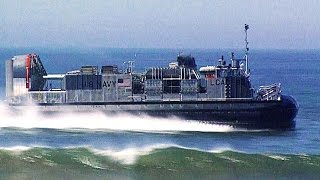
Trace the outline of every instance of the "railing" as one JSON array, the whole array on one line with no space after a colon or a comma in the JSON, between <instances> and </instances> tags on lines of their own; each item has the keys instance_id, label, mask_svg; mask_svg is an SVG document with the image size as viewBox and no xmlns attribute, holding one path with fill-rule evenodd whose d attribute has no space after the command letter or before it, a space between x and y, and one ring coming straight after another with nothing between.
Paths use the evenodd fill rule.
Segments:
<instances>
[{"instance_id":1,"label":"railing","mask_svg":"<svg viewBox=\"0 0 320 180\"><path fill-rule=\"evenodd\" d=\"M35 91L33 92L28 92L28 97L29 101L35 102L38 103L65 103L66 93L65 91L38 91L40 92Z\"/></svg>"},{"instance_id":2,"label":"railing","mask_svg":"<svg viewBox=\"0 0 320 180\"><path fill-rule=\"evenodd\" d=\"M280 100L281 98L281 85L280 83L278 84L274 84L266 86L260 86L260 87L257 93L257 99L262 100Z\"/></svg>"}]
</instances>

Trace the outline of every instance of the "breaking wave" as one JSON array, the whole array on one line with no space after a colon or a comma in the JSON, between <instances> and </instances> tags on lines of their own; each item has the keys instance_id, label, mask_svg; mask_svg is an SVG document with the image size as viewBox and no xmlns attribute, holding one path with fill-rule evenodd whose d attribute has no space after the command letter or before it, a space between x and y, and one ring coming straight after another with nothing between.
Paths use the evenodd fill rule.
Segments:
<instances>
[{"instance_id":1,"label":"breaking wave","mask_svg":"<svg viewBox=\"0 0 320 180\"><path fill-rule=\"evenodd\" d=\"M146 179L172 178L177 179L210 178L235 178L239 179L256 178L297 178L301 177L306 178L315 178L320 176L320 155L291 154L249 154L228 149L222 150L203 151L196 149L191 149L168 144L159 144L150 146L136 148L112 149L94 149L89 147L65 148L33 147L22 147L0 148L0 158L8 163L1 163L0 166L2 177L39 178L47 176L57 178L99 178L103 177L107 178Z\"/></svg>"}]
</instances>

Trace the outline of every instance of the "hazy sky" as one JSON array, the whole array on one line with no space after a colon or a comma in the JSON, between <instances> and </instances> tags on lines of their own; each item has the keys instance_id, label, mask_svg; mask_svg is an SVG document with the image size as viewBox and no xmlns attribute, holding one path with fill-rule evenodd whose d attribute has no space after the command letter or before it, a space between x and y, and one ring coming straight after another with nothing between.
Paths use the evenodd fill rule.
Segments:
<instances>
[{"instance_id":1,"label":"hazy sky","mask_svg":"<svg viewBox=\"0 0 320 180\"><path fill-rule=\"evenodd\" d=\"M299 49L320 48L320 0L0 0L0 47L112 47L135 48L242 48L244 44L244 23L250 24L249 35L250 48L256 48Z\"/></svg>"}]
</instances>

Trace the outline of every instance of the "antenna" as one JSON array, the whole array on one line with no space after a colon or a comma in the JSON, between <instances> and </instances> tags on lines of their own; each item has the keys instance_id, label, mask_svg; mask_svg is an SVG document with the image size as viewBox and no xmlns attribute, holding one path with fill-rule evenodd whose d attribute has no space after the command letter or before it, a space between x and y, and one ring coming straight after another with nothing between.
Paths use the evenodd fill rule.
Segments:
<instances>
[{"instance_id":1,"label":"antenna","mask_svg":"<svg viewBox=\"0 0 320 180\"><path fill-rule=\"evenodd\" d=\"M128 62L127 67L127 73L132 73L133 71L133 66L135 61L128 61L127 64Z\"/></svg>"},{"instance_id":2,"label":"antenna","mask_svg":"<svg viewBox=\"0 0 320 180\"><path fill-rule=\"evenodd\" d=\"M123 74L124 73L131 74L133 71L135 61L124 61L123 64L123 69L124 69L125 69L126 66L126 69L127 70L123 70Z\"/></svg>"},{"instance_id":3,"label":"antenna","mask_svg":"<svg viewBox=\"0 0 320 180\"><path fill-rule=\"evenodd\" d=\"M249 25L245 24L245 36L246 50L245 56L246 66L246 73L248 77L250 73L249 70L250 72L249 68L248 55L249 49L248 45L249 43L247 39L247 30L249 29Z\"/></svg>"}]
</instances>

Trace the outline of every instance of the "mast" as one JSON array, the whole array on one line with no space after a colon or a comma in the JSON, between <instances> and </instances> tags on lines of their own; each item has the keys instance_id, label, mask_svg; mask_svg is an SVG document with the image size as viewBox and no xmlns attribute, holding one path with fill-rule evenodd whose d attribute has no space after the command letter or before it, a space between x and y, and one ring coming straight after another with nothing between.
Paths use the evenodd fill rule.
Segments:
<instances>
[{"instance_id":1,"label":"mast","mask_svg":"<svg viewBox=\"0 0 320 180\"><path fill-rule=\"evenodd\" d=\"M133 67L134 61L128 61L127 72L128 73L132 73L133 71Z\"/></svg>"},{"instance_id":2,"label":"mast","mask_svg":"<svg viewBox=\"0 0 320 180\"><path fill-rule=\"evenodd\" d=\"M246 66L246 75L249 76L250 74L249 64L248 59L249 61L248 56L249 49L248 45L249 43L247 39L247 30L249 29L249 25L245 24L245 36L246 50L245 56Z\"/></svg>"}]
</instances>

